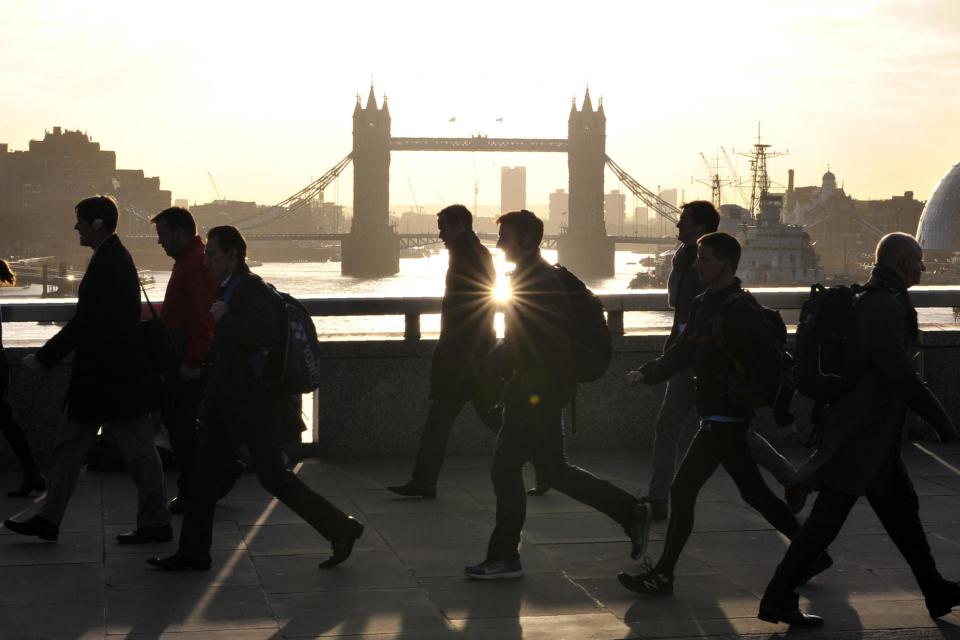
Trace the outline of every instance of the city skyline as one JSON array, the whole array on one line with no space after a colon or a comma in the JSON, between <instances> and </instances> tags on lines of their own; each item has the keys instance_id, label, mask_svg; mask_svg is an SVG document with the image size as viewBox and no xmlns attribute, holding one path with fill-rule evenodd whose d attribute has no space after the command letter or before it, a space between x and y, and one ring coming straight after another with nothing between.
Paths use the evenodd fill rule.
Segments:
<instances>
[{"instance_id":1,"label":"city skyline","mask_svg":"<svg viewBox=\"0 0 960 640\"><path fill-rule=\"evenodd\" d=\"M923 200L958 158L960 126L955 117L960 99L950 91L960 74L949 62L960 50L953 37L960 25L960 7L948 2L851 2L838 7L820 1L798 6L743 1L717 7L699 3L640 8L601 3L572 21L565 6L487 3L470 25L471 32L505 36L502 46L466 45L457 37L465 28L442 4L382 5L381 20L368 21L368 10L347 7L303 8L280 2L267 15L176 3L161 13L133 15L108 2L82 8L63 3L12 3L0 28L0 83L11 90L0 108L0 141L20 150L55 126L83 130L117 155L118 164L158 176L174 197L204 203L216 197L206 172L212 172L225 198L271 204L301 188L349 152L354 95L367 93L372 76L378 100L387 94L396 136L564 137L571 99L589 84L594 101L603 98L608 119L607 152L645 186L682 189L687 199L709 196L709 189L690 180L706 177L700 151L712 158L719 146L743 152L755 141L758 120L766 143L791 154L770 163L772 179L785 184L787 168L796 169L797 185L817 185L828 164L856 198L885 198L911 189ZM475 183L480 204L496 203L500 194L499 173L502 166L526 166L529 201L546 203L549 192L566 186L566 158L544 154L392 154L390 204L460 201L471 205ZM349 167L325 198L350 205ZM665 28L639 31L629 25L652 22ZM621 187L608 173L607 191ZM744 179L749 167L742 161L737 168Z\"/></svg>"}]
</instances>

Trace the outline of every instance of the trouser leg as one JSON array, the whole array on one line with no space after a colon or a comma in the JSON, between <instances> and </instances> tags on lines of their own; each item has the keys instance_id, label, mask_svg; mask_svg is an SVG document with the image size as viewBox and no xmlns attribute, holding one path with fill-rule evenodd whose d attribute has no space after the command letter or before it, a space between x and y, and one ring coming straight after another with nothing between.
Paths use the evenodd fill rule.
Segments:
<instances>
[{"instance_id":1,"label":"trouser leg","mask_svg":"<svg viewBox=\"0 0 960 640\"><path fill-rule=\"evenodd\" d=\"M512 560L519 557L518 549L526 512L526 496L522 474L523 464L532 458L537 440L537 433L542 430L542 423L553 421L558 423L560 419L560 409L543 402L532 406L528 400L529 394L513 390L508 394L504 411L504 421L496 442L491 469L491 477L496 498L496 523L488 544L487 560Z\"/></svg>"},{"instance_id":2,"label":"trouser leg","mask_svg":"<svg viewBox=\"0 0 960 640\"><path fill-rule=\"evenodd\" d=\"M766 484L752 455L747 436L752 430L747 423L726 424L713 424L715 439L721 464L734 481L744 501L759 512L772 525L779 531L791 539L795 535L799 527L798 521L787 505L772 492Z\"/></svg>"},{"instance_id":3,"label":"trouser leg","mask_svg":"<svg viewBox=\"0 0 960 640\"><path fill-rule=\"evenodd\" d=\"M258 478L265 489L302 518L328 540L332 540L340 534L347 521L347 515L325 498L311 489L295 474L284 466L282 453L280 445L254 445L249 448Z\"/></svg>"},{"instance_id":4,"label":"trouser leg","mask_svg":"<svg viewBox=\"0 0 960 640\"><path fill-rule=\"evenodd\" d=\"M65 411L54 442L50 469L48 473L46 496L38 515L43 518L59 526L62 520L70 498L76 487L83 462L96 440L97 426L93 424L83 424L71 421L66 416Z\"/></svg>"},{"instance_id":5,"label":"trouser leg","mask_svg":"<svg viewBox=\"0 0 960 640\"><path fill-rule=\"evenodd\" d=\"M184 499L188 494L191 481L191 476L196 459L198 444L197 419L204 386L204 379L184 381L177 376L172 376L165 384L162 411L163 420L170 438L170 443L179 471L177 482L179 496Z\"/></svg>"},{"instance_id":6,"label":"trouser leg","mask_svg":"<svg viewBox=\"0 0 960 640\"><path fill-rule=\"evenodd\" d=\"M809 516L793 538L764 593L763 601L775 607L790 608L797 606L798 597L795 591L810 568L836 538L859 496L848 494L826 487L821 487Z\"/></svg>"},{"instance_id":7,"label":"trouser leg","mask_svg":"<svg viewBox=\"0 0 960 640\"><path fill-rule=\"evenodd\" d=\"M562 421L558 421L556 425L548 426L540 441L533 459L538 475L538 481L544 479L557 490L580 502L600 511L623 526L630 526L635 516L636 497L608 481L600 479L588 471L569 463L566 458L564 448L564 435Z\"/></svg>"},{"instance_id":8,"label":"trouser leg","mask_svg":"<svg viewBox=\"0 0 960 640\"><path fill-rule=\"evenodd\" d=\"M138 495L137 528L166 526L170 523L170 514L167 508L162 464L153 439L154 429L149 413L139 418L108 423L104 425L105 430L109 430L116 441L127 468L131 475L137 488Z\"/></svg>"},{"instance_id":9,"label":"trouser leg","mask_svg":"<svg viewBox=\"0 0 960 640\"><path fill-rule=\"evenodd\" d=\"M797 481L797 471L793 464L782 455L770 442L752 427L747 434L747 440L752 454L758 465L771 473L782 486L787 487L793 486Z\"/></svg>"},{"instance_id":10,"label":"trouser leg","mask_svg":"<svg viewBox=\"0 0 960 640\"><path fill-rule=\"evenodd\" d=\"M453 426L466 401L465 399L448 397L437 397L432 400L426 421L421 436L414 470L412 475L414 480L429 486L435 486L444 460L447 443Z\"/></svg>"},{"instance_id":11,"label":"trouser leg","mask_svg":"<svg viewBox=\"0 0 960 640\"><path fill-rule=\"evenodd\" d=\"M9 400L4 393L0 398L0 430L7 440L12 450L18 459L24 471L36 469L36 465L26 436L14 415Z\"/></svg>"},{"instance_id":12,"label":"trouser leg","mask_svg":"<svg viewBox=\"0 0 960 640\"><path fill-rule=\"evenodd\" d=\"M227 468L235 458L233 444L215 433L207 433L209 427L201 427L197 456L189 490L190 499L186 502L179 544L180 551L194 557L209 557L212 540L212 532L216 505L219 498L221 484Z\"/></svg>"},{"instance_id":13,"label":"trouser leg","mask_svg":"<svg viewBox=\"0 0 960 640\"><path fill-rule=\"evenodd\" d=\"M654 428L654 440L652 458L652 473L648 493L650 499L656 502L667 502L677 463L688 443L690 435L696 428L694 379L692 368L686 368L677 373L667 382L664 395Z\"/></svg>"},{"instance_id":14,"label":"trouser leg","mask_svg":"<svg viewBox=\"0 0 960 640\"><path fill-rule=\"evenodd\" d=\"M695 506L699 491L716 469L719 464L710 428L701 427L682 461L672 486L670 495L671 509L663 551L657 566L658 571L672 576L681 552L693 529Z\"/></svg>"},{"instance_id":15,"label":"trouser leg","mask_svg":"<svg viewBox=\"0 0 960 640\"><path fill-rule=\"evenodd\" d=\"M923 593L928 596L934 594L943 587L944 580L938 570L919 516L919 502L915 491L905 470L900 467L894 475L892 492L887 496L868 495L867 498L888 534L910 567Z\"/></svg>"}]
</instances>

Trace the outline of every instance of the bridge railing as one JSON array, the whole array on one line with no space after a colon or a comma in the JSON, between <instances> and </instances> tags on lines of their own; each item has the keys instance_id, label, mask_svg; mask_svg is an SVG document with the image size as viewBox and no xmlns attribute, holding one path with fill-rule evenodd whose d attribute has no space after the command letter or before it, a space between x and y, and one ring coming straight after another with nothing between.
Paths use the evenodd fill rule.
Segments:
<instances>
[{"instance_id":1,"label":"bridge railing","mask_svg":"<svg viewBox=\"0 0 960 640\"><path fill-rule=\"evenodd\" d=\"M421 339L420 320L422 315L440 314L442 297L299 297L313 317L374 316L402 316L404 320L404 338L410 340ZM669 311L666 291L661 289L599 294L608 315L608 324L613 334L624 334L624 312ZM75 299L39 300L21 300L7 299L0 301L0 311L4 322L65 322L74 314ZM772 288L750 288L762 305L782 310L798 310L808 297L810 287ZM931 286L911 288L910 297L917 308L960 308L960 287Z\"/></svg>"}]
</instances>

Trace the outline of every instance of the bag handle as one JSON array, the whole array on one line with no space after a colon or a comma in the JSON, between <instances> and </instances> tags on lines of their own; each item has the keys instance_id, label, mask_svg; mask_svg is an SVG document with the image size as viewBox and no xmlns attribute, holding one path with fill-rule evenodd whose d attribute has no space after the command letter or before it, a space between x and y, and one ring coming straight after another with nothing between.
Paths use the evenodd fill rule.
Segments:
<instances>
[{"instance_id":1,"label":"bag handle","mask_svg":"<svg viewBox=\"0 0 960 640\"><path fill-rule=\"evenodd\" d=\"M138 275L138 281L140 288L143 293L145 299L150 310L152 316L155 320L159 318L158 314L154 306L150 300L148 296L145 288L142 281L140 280Z\"/></svg>"}]
</instances>

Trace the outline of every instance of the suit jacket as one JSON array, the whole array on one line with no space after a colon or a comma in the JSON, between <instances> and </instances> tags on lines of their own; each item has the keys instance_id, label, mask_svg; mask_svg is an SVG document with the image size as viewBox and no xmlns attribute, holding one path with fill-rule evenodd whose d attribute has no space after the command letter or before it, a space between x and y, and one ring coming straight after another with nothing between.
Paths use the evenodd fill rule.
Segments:
<instances>
[{"instance_id":1,"label":"suit jacket","mask_svg":"<svg viewBox=\"0 0 960 640\"><path fill-rule=\"evenodd\" d=\"M856 385L825 412L822 444L800 471L802 479L855 495L871 494L888 495L894 474L907 474L901 458L902 434L907 407L929 422L940 432L953 429L951 420L938 400L919 377L913 359L917 334L917 316L902 281L891 271L882 267L876 267L869 283L870 289L858 302L856 308L856 352L854 356L859 373Z\"/></svg>"},{"instance_id":2,"label":"suit jacket","mask_svg":"<svg viewBox=\"0 0 960 640\"><path fill-rule=\"evenodd\" d=\"M74 352L71 374L67 395L68 419L84 423L99 423L140 417L158 406L157 380L150 366L141 329L140 287L134 262L117 235L112 235L98 247L90 261L78 290L78 300L74 317L36 353L37 357L46 367L51 367L70 353Z\"/></svg>"},{"instance_id":3,"label":"suit jacket","mask_svg":"<svg viewBox=\"0 0 960 640\"><path fill-rule=\"evenodd\" d=\"M492 297L496 274L490 253L471 230L451 246L443 300L441 306L441 333L433 355L431 370L430 396L468 396L473 375L479 361L494 347L496 337L493 323L495 311Z\"/></svg>"},{"instance_id":4,"label":"suit jacket","mask_svg":"<svg viewBox=\"0 0 960 640\"><path fill-rule=\"evenodd\" d=\"M265 349L275 350L286 347L286 314L282 299L244 265L232 278L243 278L228 301L229 310L216 325L211 357L210 375L201 408L200 419L205 428L220 431L236 444L255 446L259 444L279 444L298 441L305 426L301 418L300 396L283 395L266 387L255 375L250 356L254 352Z\"/></svg>"}]
</instances>

